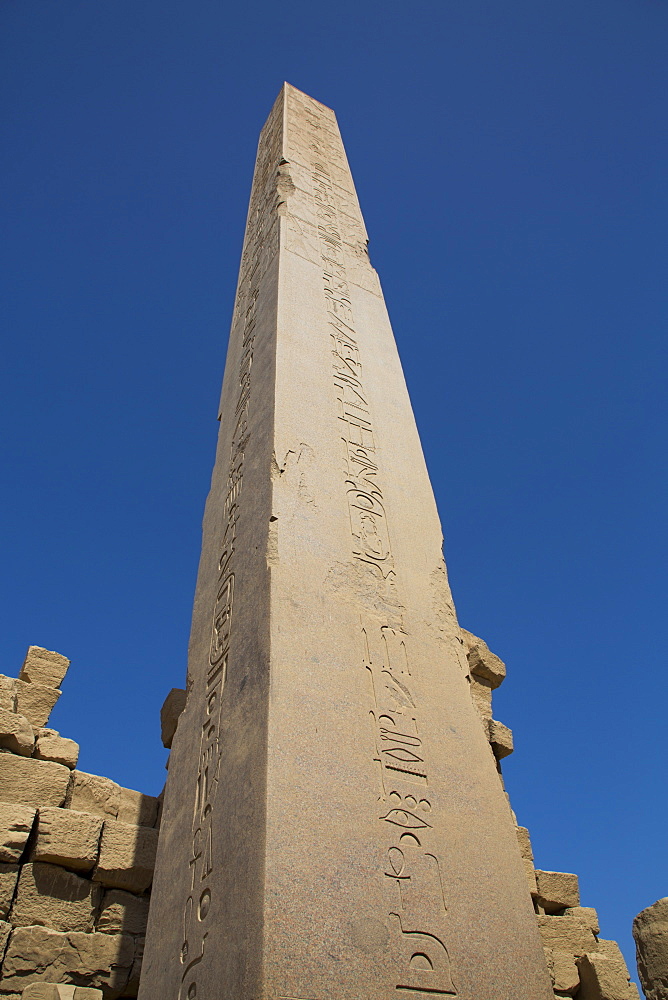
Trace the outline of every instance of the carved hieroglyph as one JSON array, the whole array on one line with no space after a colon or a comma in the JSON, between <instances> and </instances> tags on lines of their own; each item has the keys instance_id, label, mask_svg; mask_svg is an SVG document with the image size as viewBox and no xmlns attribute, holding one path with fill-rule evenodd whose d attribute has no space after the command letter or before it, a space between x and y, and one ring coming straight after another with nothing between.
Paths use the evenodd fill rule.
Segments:
<instances>
[{"instance_id":1,"label":"carved hieroglyph","mask_svg":"<svg viewBox=\"0 0 668 1000\"><path fill-rule=\"evenodd\" d=\"M463 652L442 558L440 524L378 278L368 259L364 226L334 113L286 84L260 137L223 388L218 452L207 506L189 655L188 700L173 742L140 996L144 1000L433 1000L538 1000L552 996L512 820L490 748L471 701Z\"/></svg>"}]
</instances>

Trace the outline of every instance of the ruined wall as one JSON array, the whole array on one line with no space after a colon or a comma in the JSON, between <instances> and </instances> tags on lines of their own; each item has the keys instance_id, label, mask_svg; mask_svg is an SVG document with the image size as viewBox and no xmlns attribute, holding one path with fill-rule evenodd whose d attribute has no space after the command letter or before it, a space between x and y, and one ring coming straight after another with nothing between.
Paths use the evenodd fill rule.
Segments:
<instances>
[{"instance_id":1,"label":"ruined wall","mask_svg":"<svg viewBox=\"0 0 668 1000\"><path fill-rule=\"evenodd\" d=\"M30 647L18 678L0 676L0 959L0 1000L17 1000L23 994L25 1000L84 1000L136 997L158 833L159 799L120 786L109 779L76 770L79 745L46 726L60 692L59 687L70 664L66 657L39 647ZM70 988L46 985L72 984Z\"/></svg>"},{"instance_id":2,"label":"ruined wall","mask_svg":"<svg viewBox=\"0 0 668 1000\"><path fill-rule=\"evenodd\" d=\"M601 939L598 919L595 909L580 905L578 878L575 874L535 869L528 828L517 826L517 835L527 874L527 887L532 899L556 997L575 997L579 1000L639 1000L636 986L629 981L629 973L618 945L613 941ZM513 751L512 732L492 717L492 692L506 677L505 665L482 640L462 629L461 634L468 661L471 695L487 735L501 776L501 759Z\"/></svg>"}]
</instances>

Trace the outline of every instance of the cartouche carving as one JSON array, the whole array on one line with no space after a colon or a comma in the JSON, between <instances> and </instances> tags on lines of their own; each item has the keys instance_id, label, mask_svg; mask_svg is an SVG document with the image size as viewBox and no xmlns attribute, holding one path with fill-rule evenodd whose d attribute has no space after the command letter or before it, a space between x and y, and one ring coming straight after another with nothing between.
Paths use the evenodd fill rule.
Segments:
<instances>
[{"instance_id":1,"label":"cartouche carving","mask_svg":"<svg viewBox=\"0 0 668 1000\"><path fill-rule=\"evenodd\" d=\"M419 725L419 712L412 689L413 681L406 644L408 636L391 628L363 623L362 631L364 646L363 664L369 679L371 702L369 716L372 722L376 762L380 776L378 802L379 835L386 846L386 863L383 874L395 888L395 902L388 914L394 930L400 973L395 989L455 996L457 991L452 981L445 929L447 911L440 862L433 845L439 822L439 811L434 792L430 790L428 757Z\"/></svg>"},{"instance_id":2,"label":"cartouche carving","mask_svg":"<svg viewBox=\"0 0 668 1000\"><path fill-rule=\"evenodd\" d=\"M336 196L328 169L318 161L313 168L312 180L323 266L323 286L332 346L333 379L338 403L338 415L342 428L342 440L344 449L345 485L349 512L354 557L372 567L384 578L396 576L377 458L377 450L369 401L363 382L363 372L346 274L344 249L337 221Z\"/></svg>"}]
</instances>

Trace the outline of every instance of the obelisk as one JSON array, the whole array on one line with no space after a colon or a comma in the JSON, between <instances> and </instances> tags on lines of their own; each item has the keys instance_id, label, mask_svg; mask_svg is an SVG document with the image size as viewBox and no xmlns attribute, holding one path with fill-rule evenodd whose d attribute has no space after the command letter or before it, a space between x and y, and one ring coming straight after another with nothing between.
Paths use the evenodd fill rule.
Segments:
<instances>
[{"instance_id":1,"label":"obelisk","mask_svg":"<svg viewBox=\"0 0 668 1000\"><path fill-rule=\"evenodd\" d=\"M188 700L175 737L170 761L140 995L141 1000L330 1000L548 1000L552 995L510 811L493 757L470 698L465 661L442 555L440 523L379 281L368 257L366 232L334 113L286 83L261 133L222 391L219 444L206 510L189 654Z\"/></svg>"}]
</instances>

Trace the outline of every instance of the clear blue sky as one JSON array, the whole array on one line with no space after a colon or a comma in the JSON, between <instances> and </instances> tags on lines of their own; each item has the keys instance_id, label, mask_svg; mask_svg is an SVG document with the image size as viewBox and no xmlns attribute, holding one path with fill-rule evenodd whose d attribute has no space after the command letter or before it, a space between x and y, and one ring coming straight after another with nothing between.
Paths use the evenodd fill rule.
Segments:
<instances>
[{"instance_id":1,"label":"clear blue sky","mask_svg":"<svg viewBox=\"0 0 668 1000\"><path fill-rule=\"evenodd\" d=\"M666 763L666 530L665 526L666 122L668 7L657 0L467 0L220 3L209 0L5 0L0 10L2 105L3 479L2 670L15 675L29 642L63 651L74 661L53 724L82 745L81 767L156 794L165 776L157 713L169 688L182 685L201 518L214 450L217 406L257 135L284 78L337 110L398 341L444 525L446 555L460 620L506 659L510 676L496 698L496 715L514 729L517 749L504 768L519 821L531 828L538 867L579 872L584 903L598 907L604 936L618 938L632 964L631 917L668 891Z\"/></svg>"}]
</instances>

